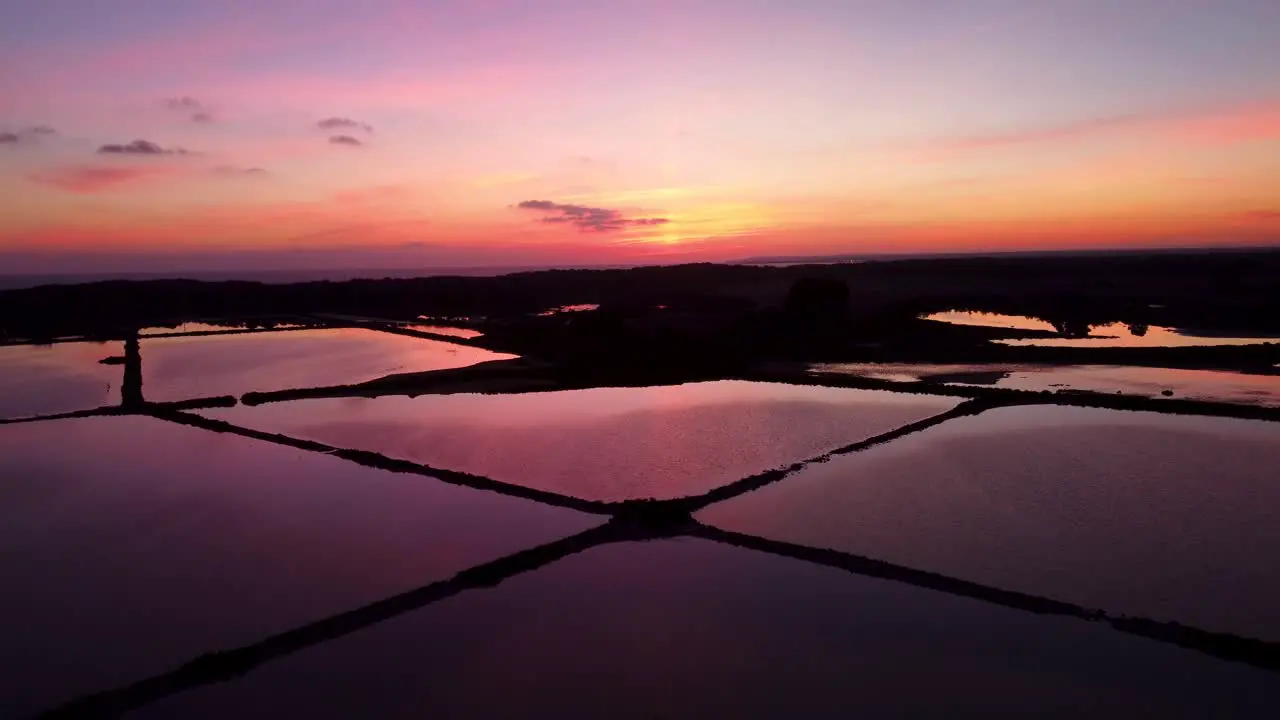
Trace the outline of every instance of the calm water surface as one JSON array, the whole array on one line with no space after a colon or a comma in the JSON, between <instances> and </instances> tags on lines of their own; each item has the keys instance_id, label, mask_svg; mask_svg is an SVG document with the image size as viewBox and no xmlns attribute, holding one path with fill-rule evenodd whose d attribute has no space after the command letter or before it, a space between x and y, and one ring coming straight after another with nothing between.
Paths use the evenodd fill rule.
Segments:
<instances>
[{"instance_id":1,"label":"calm water surface","mask_svg":"<svg viewBox=\"0 0 1280 720\"><path fill-rule=\"evenodd\" d=\"M325 329L282 332L152 339L142 342L143 392L149 401L167 401L306 387L360 383L390 374L456 368L486 361L515 357L466 346L363 329Z\"/></svg>"},{"instance_id":2,"label":"calm water surface","mask_svg":"<svg viewBox=\"0 0 1280 720\"><path fill-rule=\"evenodd\" d=\"M1280 342L1280 337L1226 337L1200 336L1173 328L1157 326L1141 327L1119 322L1092 326L1087 338L1039 338L999 340L995 342L1016 346L1071 347L1175 347L1198 346L1250 345ZM923 319L959 325L1054 332L1059 331L1052 323L1033 317L971 311L950 311L926 315Z\"/></svg>"},{"instance_id":3,"label":"calm water surface","mask_svg":"<svg viewBox=\"0 0 1280 720\"><path fill-rule=\"evenodd\" d=\"M213 322L189 322L165 328L160 326L143 328L138 331L140 336L158 335L176 333L215 332L232 332L246 329L246 325L229 324ZM303 325L287 323L277 323L271 327L277 329L290 329L303 327Z\"/></svg>"},{"instance_id":4,"label":"calm water surface","mask_svg":"<svg viewBox=\"0 0 1280 720\"><path fill-rule=\"evenodd\" d=\"M121 365L100 365L100 359L123 354L122 343L62 343L45 346L16 346L0 347L0 420L91 409L120 403L119 388L124 375Z\"/></svg>"},{"instance_id":5,"label":"calm water surface","mask_svg":"<svg viewBox=\"0 0 1280 720\"><path fill-rule=\"evenodd\" d=\"M999 409L947 423L863 452L844 456L742 497L706 509L698 519L723 528L816 547L828 547L982 583L1118 612L1280 641L1280 577L1275 563L1280 547L1280 423L1042 406Z\"/></svg>"},{"instance_id":6,"label":"calm water surface","mask_svg":"<svg viewBox=\"0 0 1280 720\"><path fill-rule=\"evenodd\" d=\"M1275 407L1280 406L1280 375L1247 374L1224 371L1114 366L1069 366L1040 370L1012 372L996 386L1028 390L1051 390L1066 389L1125 394L1152 397L1165 397L1165 391L1172 391L1169 397Z\"/></svg>"},{"instance_id":7,"label":"calm water surface","mask_svg":"<svg viewBox=\"0 0 1280 720\"><path fill-rule=\"evenodd\" d=\"M896 382L918 382L995 387L1034 391L1072 390L1159 398L1166 397L1275 407L1280 406L1280 375L1249 374L1226 371L1096 365L960 364L871 363L814 364L812 372L842 374Z\"/></svg>"},{"instance_id":8,"label":"calm water surface","mask_svg":"<svg viewBox=\"0 0 1280 720\"><path fill-rule=\"evenodd\" d=\"M468 339L480 337L484 334L477 330L450 326L434 325L412 324L404 326L408 329L424 332L455 337L468 338Z\"/></svg>"},{"instance_id":9,"label":"calm water surface","mask_svg":"<svg viewBox=\"0 0 1280 720\"><path fill-rule=\"evenodd\" d=\"M1151 326L1136 334L1133 326L1122 323L1092 326L1089 338L1045 338L997 340L998 343L1015 346L1068 347L1172 347L1242 345L1254 345L1270 343L1280 343L1280 337L1209 337L1189 335L1173 328Z\"/></svg>"},{"instance_id":10,"label":"calm water surface","mask_svg":"<svg viewBox=\"0 0 1280 720\"><path fill-rule=\"evenodd\" d=\"M537 314L540 316L551 316L555 315L595 311L599 309L600 305L596 304L576 304L574 305L567 305L549 309Z\"/></svg>"},{"instance_id":11,"label":"calm water surface","mask_svg":"<svg viewBox=\"0 0 1280 720\"><path fill-rule=\"evenodd\" d=\"M203 652L240 645L448 577L461 570L598 525L599 518L441 483L426 477L386 473L321 455L134 416L57 421L0 427L0 611L6 629L0 647L0 717L23 717L88 692L103 690L169 670Z\"/></svg>"},{"instance_id":12,"label":"calm water surface","mask_svg":"<svg viewBox=\"0 0 1280 720\"><path fill-rule=\"evenodd\" d=\"M249 427L382 454L584 498L606 500L652 497L668 498L700 493L740 478L844 446L953 408L959 400L915 395L744 382L715 382L662 387L597 389L518 395L463 395L309 400L207 411L203 414Z\"/></svg>"},{"instance_id":13,"label":"calm water surface","mask_svg":"<svg viewBox=\"0 0 1280 720\"><path fill-rule=\"evenodd\" d=\"M1049 618L704 541L684 540L608 546L581 553L481 592L468 592L322 646L273 662L241 679L176 696L137 713L138 718L314 717L573 718L1128 717L1271 717L1280 711L1280 686L1273 675L1077 621Z\"/></svg>"},{"instance_id":14,"label":"calm water surface","mask_svg":"<svg viewBox=\"0 0 1280 720\"><path fill-rule=\"evenodd\" d=\"M1057 328L1047 321L1032 317L975 311L947 311L926 315L922 319L957 325L1052 332L1057 332Z\"/></svg>"}]
</instances>

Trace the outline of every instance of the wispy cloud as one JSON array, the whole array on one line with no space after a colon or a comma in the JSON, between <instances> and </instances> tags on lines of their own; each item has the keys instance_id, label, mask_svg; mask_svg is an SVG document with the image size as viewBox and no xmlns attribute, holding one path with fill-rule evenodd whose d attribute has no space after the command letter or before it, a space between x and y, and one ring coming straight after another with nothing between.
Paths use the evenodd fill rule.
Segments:
<instances>
[{"instance_id":1,"label":"wispy cloud","mask_svg":"<svg viewBox=\"0 0 1280 720\"><path fill-rule=\"evenodd\" d=\"M105 154L140 155L148 156L169 155L184 155L191 154L187 150L179 148L165 148L155 143L144 140L136 140L126 144L105 144L98 149L98 153Z\"/></svg>"},{"instance_id":2,"label":"wispy cloud","mask_svg":"<svg viewBox=\"0 0 1280 720\"><path fill-rule=\"evenodd\" d=\"M171 170L166 168L151 166L116 167L82 166L73 166L27 175L29 181L53 187L71 192L89 194L115 189L122 186L171 174Z\"/></svg>"},{"instance_id":3,"label":"wispy cloud","mask_svg":"<svg viewBox=\"0 0 1280 720\"><path fill-rule=\"evenodd\" d=\"M185 111L197 111L205 109L205 105L201 101L189 96L176 97L166 98L164 102L171 109Z\"/></svg>"},{"instance_id":4,"label":"wispy cloud","mask_svg":"<svg viewBox=\"0 0 1280 720\"><path fill-rule=\"evenodd\" d=\"M331 117L322 120L317 123L317 127L323 130L331 131L344 130L360 130L372 134L374 130L370 124L343 117Z\"/></svg>"},{"instance_id":5,"label":"wispy cloud","mask_svg":"<svg viewBox=\"0 0 1280 720\"><path fill-rule=\"evenodd\" d=\"M1260 222L1280 222L1280 210L1263 210L1252 212L1246 214L1247 219Z\"/></svg>"},{"instance_id":6,"label":"wispy cloud","mask_svg":"<svg viewBox=\"0 0 1280 720\"><path fill-rule=\"evenodd\" d=\"M262 176L268 174L268 171L263 168L254 166L242 166L221 165L211 168L211 172L216 175L226 177Z\"/></svg>"},{"instance_id":7,"label":"wispy cloud","mask_svg":"<svg viewBox=\"0 0 1280 720\"><path fill-rule=\"evenodd\" d=\"M215 118L212 109L208 105L197 99L189 96L169 97L163 101L165 106L171 111L185 115L192 122L204 124L213 122Z\"/></svg>"},{"instance_id":8,"label":"wispy cloud","mask_svg":"<svg viewBox=\"0 0 1280 720\"><path fill-rule=\"evenodd\" d=\"M332 144L355 147L360 147L364 145L363 141L355 137L348 135L334 135L329 138L329 142Z\"/></svg>"},{"instance_id":9,"label":"wispy cloud","mask_svg":"<svg viewBox=\"0 0 1280 720\"><path fill-rule=\"evenodd\" d=\"M56 131L52 127L41 125L23 128L16 131L6 131L0 132L0 145L14 145L27 143L36 141L42 137L55 135Z\"/></svg>"},{"instance_id":10,"label":"wispy cloud","mask_svg":"<svg viewBox=\"0 0 1280 720\"><path fill-rule=\"evenodd\" d=\"M620 231L629 227L654 226L670 223L668 218L655 217L647 218L629 218L624 216L620 210L559 203L545 200L529 200L519 203L516 207L520 209L538 211L544 214L540 221L546 223L571 225L583 231L604 232Z\"/></svg>"}]
</instances>

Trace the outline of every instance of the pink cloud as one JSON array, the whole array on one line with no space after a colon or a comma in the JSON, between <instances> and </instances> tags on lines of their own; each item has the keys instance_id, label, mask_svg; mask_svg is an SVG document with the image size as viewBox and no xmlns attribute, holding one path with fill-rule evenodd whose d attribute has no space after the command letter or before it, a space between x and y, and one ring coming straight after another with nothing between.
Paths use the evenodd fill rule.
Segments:
<instances>
[{"instance_id":1,"label":"pink cloud","mask_svg":"<svg viewBox=\"0 0 1280 720\"><path fill-rule=\"evenodd\" d=\"M164 176L173 174L173 170L169 168L150 166L107 167L102 166L71 166L27 175L29 181L54 187L71 192L89 194L112 190L124 186L157 179Z\"/></svg>"}]
</instances>

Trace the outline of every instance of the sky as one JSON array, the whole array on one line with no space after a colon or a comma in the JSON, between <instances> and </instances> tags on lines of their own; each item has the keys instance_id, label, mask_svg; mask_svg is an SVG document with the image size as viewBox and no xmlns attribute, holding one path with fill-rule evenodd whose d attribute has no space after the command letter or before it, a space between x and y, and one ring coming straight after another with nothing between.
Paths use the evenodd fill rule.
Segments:
<instances>
[{"instance_id":1,"label":"sky","mask_svg":"<svg viewBox=\"0 0 1280 720\"><path fill-rule=\"evenodd\" d=\"M432 267L618 264L723 260L763 256L1280 244L1280 2L1273 0L247 0L7 0L0 4L0 272L335 267Z\"/></svg>"}]
</instances>

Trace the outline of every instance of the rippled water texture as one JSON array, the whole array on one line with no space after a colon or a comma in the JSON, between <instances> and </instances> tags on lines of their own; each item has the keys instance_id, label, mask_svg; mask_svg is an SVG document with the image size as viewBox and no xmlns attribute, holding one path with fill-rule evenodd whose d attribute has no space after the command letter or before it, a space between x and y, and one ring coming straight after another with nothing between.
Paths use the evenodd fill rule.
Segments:
<instances>
[{"instance_id":1,"label":"rippled water texture","mask_svg":"<svg viewBox=\"0 0 1280 720\"><path fill-rule=\"evenodd\" d=\"M704 510L699 519L719 527L817 547L828 547L1008 589L1118 612L1280 641L1280 579L1275 562L1280 546L1280 423L1041 406L1000 409L953 421L876 448L838 458L763 489Z\"/></svg>"},{"instance_id":2,"label":"rippled water texture","mask_svg":"<svg viewBox=\"0 0 1280 720\"><path fill-rule=\"evenodd\" d=\"M651 497L668 498L700 493L723 484L874 436L955 407L957 399L865 391L740 382L716 382L663 387L595 389L520 395L464 395L311 400L206 411L202 414L261 430L305 438L340 447L360 449L588 499L611 500Z\"/></svg>"}]
</instances>

